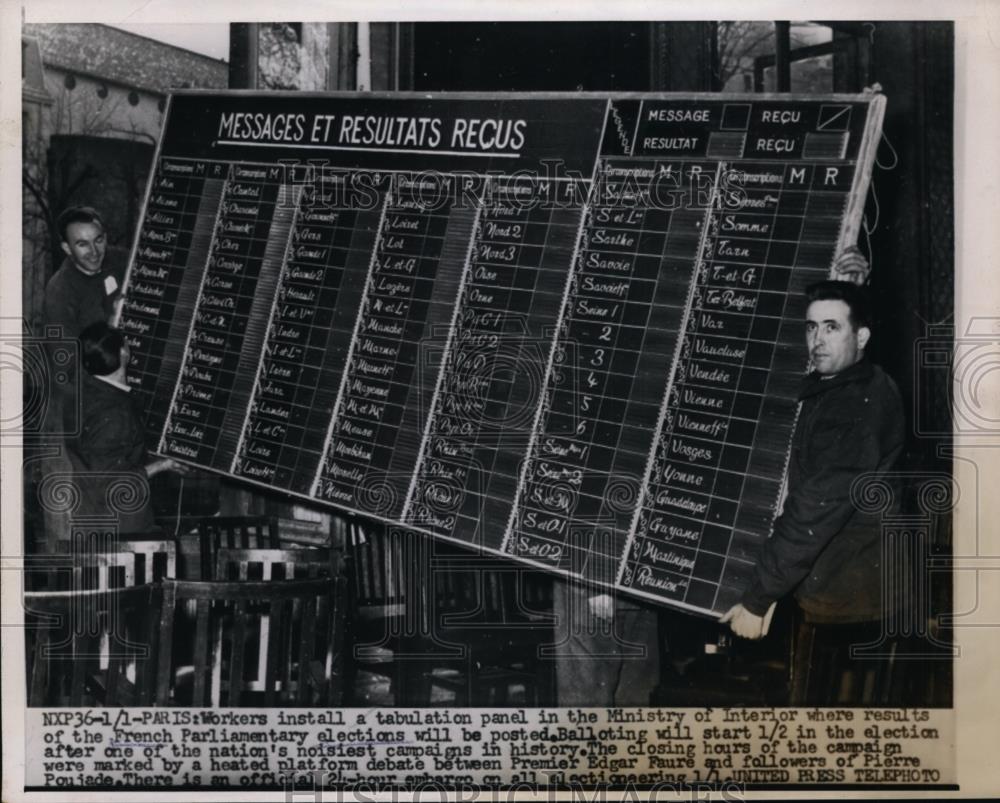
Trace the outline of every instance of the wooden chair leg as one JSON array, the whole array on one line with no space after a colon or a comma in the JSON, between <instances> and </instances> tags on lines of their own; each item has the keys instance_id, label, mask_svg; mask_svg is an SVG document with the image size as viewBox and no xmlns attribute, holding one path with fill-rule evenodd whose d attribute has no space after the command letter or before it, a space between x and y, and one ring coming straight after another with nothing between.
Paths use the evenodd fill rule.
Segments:
<instances>
[{"instance_id":1,"label":"wooden chair leg","mask_svg":"<svg viewBox=\"0 0 1000 803\"><path fill-rule=\"evenodd\" d=\"M794 643L789 670L790 674L790 695L789 704L794 706L808 704L806 699L809 687L809 678L813 671L812 662L815 643L815 629L807 623L800 621L795 630Z\"/></svg>"}]
</instances>

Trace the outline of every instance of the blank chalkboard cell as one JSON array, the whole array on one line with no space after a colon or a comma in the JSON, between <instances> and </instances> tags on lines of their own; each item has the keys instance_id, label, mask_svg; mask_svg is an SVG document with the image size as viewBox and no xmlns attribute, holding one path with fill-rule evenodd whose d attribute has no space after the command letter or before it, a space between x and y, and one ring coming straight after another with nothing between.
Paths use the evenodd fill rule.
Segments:
<instances>
[{"instance_id":1,"label":"blank chalkboard cell","mask_svg":"<svg viewBox=\"0 0 1000 803\"><path fill-rule=\"evenodd\" d=\"M725 564L725 555L714 552L706 549L703 542L694 559L694 564L691 570L692 577L704 583L716 585L721 579Z\"/></svg>"},{"instance_id":2,"label":"blank chalkboard cell","mask_svg":"<svg viewBox=\"0 0 1000 803\"><path fill-rule=\"evenodd\" d=\"M736 418L732 418L729 422L727 433L728 440L733 443L750 444L754 442L755 436L758 430L758 424L756 421Z\"/></svg>"},{"instance_id":3,"label":"blank chalkboard cell","mask_svg":"<svg viewBox=\"0 0 1000 803\"><path fill-rule=\"evenodd\" d=\"M794 264L797 273L803 270L811 271L808 276L811 281L806 281L807 284L827 278L836 255L836 250L832 244L801 242L797 251Z\"/></svg>"},{"instance_id":4,"label":"blank chalkboard cell","mask_svg":"<svg viewBox=\"0 0 1000 803\"><path fill-rule=\"evenodd\" d=\"M741 131L745 131L748 127L752 109L752 105L748 103L739 103L729 102L723 106L721 118L719 126L722 130Z\"/></svg>"},{"instance_id":5,"label":"blank chalkboard cell","mask_svg":"<svg viewBox=\"0 0 1000 803\"><path fill-rule=\"evenodd\" d=\"M755 314L759 316L765 316L779 318L784 314L786 303L786 295L780 292L762 291L756 294L757 301L755 309Z\"/></svg>"},{"instance_id":6,"label":"blank chalkboard cell","mask_svg":"<svg viewBox=\"0 0 1000 803\"><path fill-rule=\"evenodd\" d=\"M758 289L766 292L787 293L789 282L793 274L793 268L786 266L769 264L761 268L752 268L754 281L758 283Z\"/></svg>"},{"instance_id":7,"label":"blank chalkboard cell","mask_svg":"<svg viewBox=\"0 0 1000 803\"><path fill-rule=\"evenodd\" d=\"M704 582L696 578L692 578L689 589L684 601L686 605L701 609L711 609L718 593L719 587L718 583Z\"/></svg>"},{"instance_id":8,"label":"blank chalkboard cell","mask_svg":"<svg viewBox=\"0 0 1000 803\"><path fill-rule=\"evenodd\" d=\"M836 240L837 229L843 212L845 200L843 196L826 193L817 193L810 196L807 202L801 237L802 242L821 245Z\"/></svg>"},{"instance_id":9,"label":"blank chalkboard cell","mask_svg":"<svg viewBox=\"0 0 1000 803\"><path fill-rule=\"evenodd\" d=\"M678 220L680 213L676 212L664 246L663 257L667 259L678 260L689 269L692 267L692 262L697 256L702 245L702 232L707 226L707 215L703 213L696 216L694 220L685 225Z\"/></svg>"},{"instance_id":10,"label":"blank chalkboard cell","mask_svg":"<svg viewBox=\"0 0 1000 803\"><path fill-rule=\"evenodd\" d=\"M803 233L804 222L801 216L788 214L780 214L775 216L771 230L771 237L775 240L794 242L800 239L808 239L810 235ZM837 235L824 226L816 229L811 236L818 237L825 236L827 237Z\"/></svg>"},{"instance_id":11,"label":"blank chalkboard cell","mask_svg":"<svg viewBox=\"0 0 1000 803\"><path fill-rule=\"evenodd\" d=\"M759 548L760 543L766 538L771 529L776 513L774 506L744 502L733 525L734 535L730 547L731 552L738 558L747 559L752 559Z\"/></svg>"},{"instance_id":12,"label":"blank chalkboard cell","mask_svg":"<svg viewBox=\"0 0 1000 803\"><path fill-rule=\"evenodd\" d=\"M319 320L323 326L327 326L330 314L338 308L338 303L341 298L341 291L346 273L342 268L326 266L324 270L324 282L320 287L307 289L300 303L314 307L319 313ZM295 293L287 292L286 298L292 297ZM289 283L289 290L294 289ZM356 305L352 308L356 312ZM349 294L344 295L349 299Z\"/></svg>"},{"instance_id":13,"label":"blank chalkboard cell","mask_svg":"<svg viewBox=\"0 0 1000 803\"><path fill-rule=\"evenodd\" d=\"M753 340L769 342L775 342L782 319L775 317L755 317L749 330L749 338Z\"/></svg>"},{"instance_id":14,"label":"blank chalkboard cell","mask_svg":"<svg viewBox=\"0 0 1000 803\"><path fill-rule=\"evenodd\" d=\"M764 477L773 476L775 471L781 472L787 455L783 447L785 438L790 437L792 427L787 420L781 421L769 421L762 419L758 424L757 436L754 442L754 446L748 466L747 471L755 477Z\"/></svg>"},{"instance_id":15,"label":"blank chalkboard cell","mask_svg":"<svg viewBox=\"0 0 1000 803\"><path fill-rule=\"evenodd\" d=\"M513 266L509 265L486 265L474 260L470 267L468 283L482 288L505 287L528 291L538 291L561 295L565 282L565 271L560 271L560 275L553 275L554 272L538 270L534 264Z\"/></svg>"},{"instance_id":16,"label":"blank chalkboard cell","mask_svg":"<svg viewBox=\"0 0 1000 803\"><path fill-rule=\"evenodd\" d=\"M718 466L723 469L734 472L745 472L749 463L750 453L750 449L744 446L735 444L726 444L720 448L713 447L713 451L719 455L718 460ZM699 445L703 446L708 445L709 441L700 441Z\"/></svg>"}]
</instances>

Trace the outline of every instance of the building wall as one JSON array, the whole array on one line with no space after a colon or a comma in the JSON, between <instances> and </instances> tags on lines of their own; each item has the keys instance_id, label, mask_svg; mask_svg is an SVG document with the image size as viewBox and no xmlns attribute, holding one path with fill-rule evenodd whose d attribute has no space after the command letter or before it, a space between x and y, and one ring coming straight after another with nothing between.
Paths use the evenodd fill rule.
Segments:
<instances>
[{"instance_id":1,"label":"building wall","mask_svg":"<svg viewBox=\"0 0 1000 803\"><path fill-rule=\"evenodd\" d=\"M22 142L24 158L22 188L22 302L23 315L31 324L36 324L34 312L40 303L48 274L42 268L48 263L48 228L46 217L44 166L29 158L29 154L44 153L45 143L42 134L42 121L47 109L43 102L25 102L22 111Z\"/></svg>"},{"instance_id":2,"label":"building wall","mask_svg":"<svg viewBox=\"0 0 1000 803\"><path fill-rule=\"evenodd\" d=\"M109 82L96 78L49 67L46 71L45 85L53 100L45 134L81 134L140 139L155 143L162 126L166 99L164 95Z\"/></svg>"},{"instance_id":3,"label":"building wall","mask_svg":"<svg viewBox=\"0 0 1000 803\"><path fill-rule=\"evenodd\" d=\"M47 69L44 82L52 102L46 106L25 103L24 157L26 176L22 185L24 194L22 314L34 330L41 325L43 288L61 260L53 222L64 207L75 204L91 205L108 215L109 257L114 265L124 263L135 225L134 181L144 186L148 163L137 176L131 176L138 167L133 158L134 146L145 145L151 154L163 125L165 96L107 82L58 69ZM101 159L102 168L95 167L85 143L96 137L128 141L127 158L116 164L132 177L127 183L108 181L107 160ZM82 147L51 149L52 137L79 137Z\"/></svg>"}]
</instances>

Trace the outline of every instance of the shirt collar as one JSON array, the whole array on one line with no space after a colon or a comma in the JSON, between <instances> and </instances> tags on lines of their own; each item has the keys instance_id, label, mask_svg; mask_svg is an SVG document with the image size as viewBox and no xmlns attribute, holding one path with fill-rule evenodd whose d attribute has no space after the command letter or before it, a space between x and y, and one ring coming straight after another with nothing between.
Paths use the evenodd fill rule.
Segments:
<instances>
[{"instance_id":1,"label":"shirt collar","mask_svg":"<svg viewBox=\"0 0 1000 803\"><path fill-rule=\"evenodd\" d=\"M73 260L66 256L64 259L62 264L64 265L75 274L85 279L104 279L102 278L109 274L103 265L99 272L94 274L87 273L80 269Z\"/></svg>"},{"instance_id":2,"label":"shirt collar","mask_svg":"<svg viewBox=\"0 0 1000 803\"><path fill-rule=\"evenodd\" d=\"M820 394L834 388L857 381L868 379L873 375L874 370L873 365L863 356L858 362L834 376L824 379L818 372L814 371L804 377L800 385L798 397L800 401L808 397Z\"/></svg>"},{"instance_id":3,"label":"shirt collar","mask_svg":"<svg viewBox=\"0 0 1000 803\"><path fill-rule=\"evenodd\" d=\"M109 376L94 376L95 379L119 389L125 392L131 392L131 387L125 383L121 383L113 379Z\"/></svg>"}]
</instances>

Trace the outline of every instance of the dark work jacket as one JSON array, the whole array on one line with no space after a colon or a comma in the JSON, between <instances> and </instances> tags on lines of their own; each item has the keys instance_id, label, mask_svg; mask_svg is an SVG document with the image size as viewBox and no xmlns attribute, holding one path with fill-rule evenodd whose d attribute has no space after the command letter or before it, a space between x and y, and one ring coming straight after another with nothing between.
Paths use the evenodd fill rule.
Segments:
<instances>
[{"instance_id":1,"label":"dark work jacket","mask_svg":"<svg viewBox=\"0 0 1000 803\"><path fill-rule=\"evenodd\" d=\"M852 500L851 487L861 474L889 472L903 449L905 416L898 390L893 380L877 366L863 360L828 380L814 373L804 379L799 395L801 403L788 468L788 492L781 515L776 520L772 536L761 548L750 586L741 601L750 612L763 616L771 603L793 590L808 620L819 623L841 623L871 621L885 616L881 595L881 515L898 509L899 489L888 483L893 498L885 509L867 511L859 509Z\"/></svg>"},{"instance_id":2,"label":"dark work jacket","mask_svg":"<svg viewBox=\"0 0 1000 803\"><path fill-rule=\"evenodd\" d=\"M72 340L78 337L87 326L98 321L108 321L114 310L114 303L120 293L117 288L109 294L107 281L114 278L111 272L104 270L92 276L84 274L67 257L46 285L44 299L44 315L46 327L61 327L61 337Z\"/></svg>"},{"instance_id":3,"label":"dark work jacket","mask_svg":"<svg viewBox=\"0 0 1000 803\"><path fill-rule=\"evenodd\" d=\"M81 385L78 375L79 354L69 361L58 359L59 353L65 351L67 343L75 354L78 350L77 338L86 327L98 321L108 321L114 310L114 304L119 294L118 288L108 294L108 282L114 275L105 269L93 276L85 275L67 257L46 285L44 296L44 329L51 375L59 378L51 382L52 391L46 415L46 432L76 432L80 424L78 418L65 418L63 406L72 412L78 408Z\"/></svg>"},{"instance_id":4,"label":"dark work jacket","mask_svg":"<svg viewBox=\"0 0 1000 803\"><path fill-rule=\"evenodd\" d=\"M80 514L112 517L118 520L118 531L122 533L150 531L155 528L151 510L149 486L145 471L148 454L142 415L132 394L84 373L81 384L81 424L79 435L70 441L71 460L73 464L81 497Z\"/></svg>"}]
</instances>

